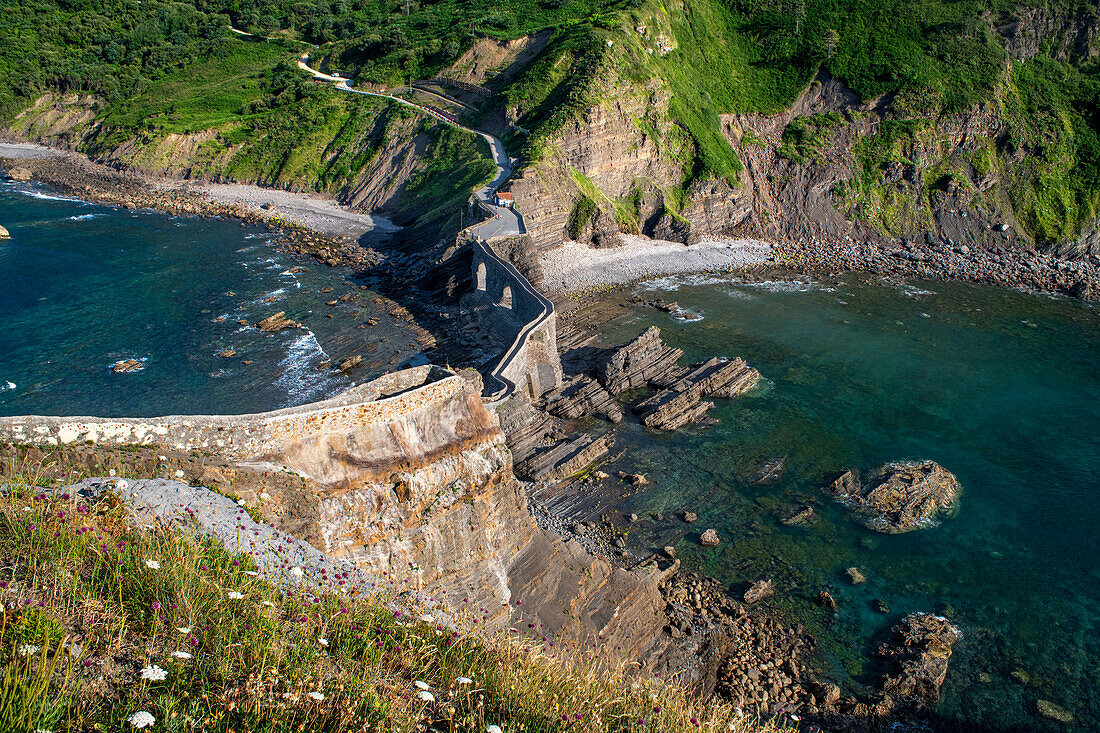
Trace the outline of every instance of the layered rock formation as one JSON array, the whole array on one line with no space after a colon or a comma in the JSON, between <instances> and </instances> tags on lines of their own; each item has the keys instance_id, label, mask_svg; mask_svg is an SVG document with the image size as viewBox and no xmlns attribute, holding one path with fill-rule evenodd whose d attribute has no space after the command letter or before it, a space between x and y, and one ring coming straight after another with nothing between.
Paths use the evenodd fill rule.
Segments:
<instances>
[{"instance_id":1,"label":"layered rock formation","mask_svg":"<svg viewBox=\"0 0 1100 733\"><path fill-rule=\"evenodd\" d=\"M941 688L945 680L953 647L959 638L958 631L946 618L925 613L917 613L906 617L891 630L891 639L879 650L879 658L887 667L883 682L883 690L889 695L900 700L916 702L932 708L938 702Z\"/></svg>"},{"instance_id":2,"label":"layered rock formation","mask_svg":"<svg viewBox=\"0 0 1100 733\"><path fill-rule=\"evenodd\" d=\"M599 371L600 380L611 395L619 395L625 392L646 387L652 382L671 383L683 373L683 368L676 363L684 355L681 349L667 346L660 338L660 328L650 327L627 345L615 352Z\"/></svg>"},{"instance_id":3,"label":"layered rock formation","mask_svg":"<svg viewBox=\"0 0 1100 733\"><path fill-rule=\"evenodd\" d=\"M939 514L954 510L962 490L956 478L948 471L934 462L926 461L918 463L897 463L885 465L864 487L856 471L846 471L826 489L832 495L856 508L869 527L887 533L902 533L929 526Z\"/></svg>"},{"instance_id":4,"label":"layered rock formation","mask_svg":"<svg viewBox=\"0 0 1100 733\"><path fill-rule=\"evenodd\" d=\"M726 360L715 357L702 364L693 367L670 383L655 395L637 404L634 409L645 426L665 430L673 430L698 419L715 405L701 400L705 396L710 397L733 398L739 396L757 384L760 377L759 372L747 366L742 358ZM659 384L669 378L673 370L667 370L651 382Z\"/></svg>"},{"instance_id":5,"label":"layered rock formation","mask_svg":"<svg viewBox=\"0 0 1100 733\"><path fill-rule=\"evenodd\" d=\"M619 423L624 415L622 408L609 392L597 382L586 375L577 375L571 379L560 389L546 396L547 410L553 415L567 419L575 419L588 415L601 415L613 423Z\"/></svg>"}]
</instances>

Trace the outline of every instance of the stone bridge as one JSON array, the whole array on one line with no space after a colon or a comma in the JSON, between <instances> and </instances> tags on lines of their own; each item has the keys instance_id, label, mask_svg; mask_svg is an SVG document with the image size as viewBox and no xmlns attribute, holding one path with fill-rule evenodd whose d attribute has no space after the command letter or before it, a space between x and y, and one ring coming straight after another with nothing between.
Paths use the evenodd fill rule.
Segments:
<instances>
[{"instance_id":1,"label":"stone bridge","mask_svg":"<svg viewBox=\"0 0 1100 733\"><path fill-rule=\"evenodd\" d=\"M556 315L552 302L540 293L508 262L497 256L486 242L473 239L471 266L475 297L499 309L502 322L517 324L516 335L495 366L485 376L484 398L490 402L497 402L516 392L534 399L562 385L562 373L556 339Z\"/></svg>"}]
</instances>

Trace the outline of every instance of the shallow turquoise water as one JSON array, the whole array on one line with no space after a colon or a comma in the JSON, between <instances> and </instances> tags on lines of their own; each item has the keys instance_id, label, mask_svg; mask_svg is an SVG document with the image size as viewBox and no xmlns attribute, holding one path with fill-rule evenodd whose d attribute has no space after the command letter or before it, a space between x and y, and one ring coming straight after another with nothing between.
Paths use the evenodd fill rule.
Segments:
<instances>
[{"instance_id":1,"label":"shallow turquoise water","mask_svg":"<svg viewBox=\"0 0 1100 733\"><path fill-rule=\"evenodd\" d=\"M412 334L371 301L376 293L361 291L362 310L354 303L328 309L323 302L359 287L343 271L292 257L273 248L268 230L225 220L173 217L150 211L132 211L77 201L34 186L0 183L0 223L11 232L11 240L0 241L0 415L43 414L153 416L167 414L243 413L307 403L343 391L353 379L321 368L322 362L362 352L365 366L352 375L357 382L379 374L417 353ZM282 309L307 328L267 334L237 325L238 318L253 323ZM116 360L142 359L143 371L117 375L108 370ZM356 327L373 316L380 325L364 331ZM236 350L237 358L223 359L216 355L227 347ZM325 285L335 288L330 296L318 292ZM297 265L304 272L286 272Z\"/></svg>"},{"instance_id":2,"label":"shallow turquoise water","mask_svg":"<svg viewBox=\"0 0 1100 733\"><path fill-rule=\"evenodd\" d=\"M615 323L603 342L619 344L654 324L693 361L714 355L740 355L763 373L762 385L739 401L718 401L716 425L667 434L624 423L616 450L627 449L617 468L647 473L653 484L624 507L644 518L632 531L632 544L657 548L674 541L685 562L728 582L736 593L758 578L775 579L778 603L821 638L824 663L836 678L859 683L872 681L863 660L885 630L905 612L927 610L948 614L962 630L939 710L947 726L1038 729L1051 725L1036 713L1036 699L1049 699L1072 712L1083 729L1100 729L1100 531L1100 378L1100 313L1095 306L1064 299L962 284L918 283L901 286L767 284L750 286L719 279L672 277L639 287L703 315L702 321L682 322L656 310L640 308ZM933 528L892 537L865 529L819 491L831 473L854 467L866 473L888 461L934 459L956 474L965 488L959 512ZM785 509L806 501L814 505L820 517L808 526L784 527L777 518ZM755 481L764 462L786 456L786 471L778 482L763 487ZM823 587L835 596L841 609L835 618L812 603ZM698 547L698 533L715 526L724 542L716 550ZM850 586L843 573L856 565L870 578L866 585ZM700 514L693 528L669 516L686 508ZM874 598L888 602L890 614L875 613Z\"/></svg>"}]
</instances>

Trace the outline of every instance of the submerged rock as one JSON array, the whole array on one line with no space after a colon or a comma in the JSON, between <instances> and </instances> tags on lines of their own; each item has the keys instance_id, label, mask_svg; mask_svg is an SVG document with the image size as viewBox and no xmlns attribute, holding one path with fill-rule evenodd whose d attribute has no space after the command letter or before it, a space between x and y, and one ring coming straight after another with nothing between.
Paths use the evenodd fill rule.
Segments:
<instances>
[{"instance_id":1,"label":"submerged rock","mask_svg":"<svg viewBox=\"0 0 1100 733\"><path fill-rule=\"evenodd\" d=\"M255 326L260 330L266 332L273 332L291 328L301 328L301 324L291 319L285 317L285 311L280 311L269 317L259 321Z\"/></svg>"},{"instance_id":2,"label":"submerged rock","mask_svg":"<svg viewBox=\"0 0 1100 733\"><path fill-rule=\"evenodd\" d=\"M804 505L793 510L780 520L785 526L793 526L802 524L814 518L814 510L812 506Z\"/></svg>"},{"instance_id":3,"label":"submerged rock","mask_svg":"<svg viewBox=\"0 0 1100 733\"><path fill-rule=\"evenodd\" d=\"M745 603L754 603L774 595L774 583L770 580L761 580L754 583L745 593L743 597Z\"/></svg>"},{"instance_id":4,"label":"submerged rock","mask_svg":"<svg viewBox=\"0 0 1100 733\"><path fill-rule=\"evenodd\" d=\"M1074 722L1074 716L1069 712L1063 708L1048 700L1041 699L1036 702L1037 710L1042 716L1062 723L1069 724Z\"/></svg>"},{"instance_id":5,"label":"submerged rock","mask_svg":"<svg viewBox=\"0 0 1100 733\"><path fill-rule=\"evenodd\" d=\"M701 545L705 547L715 547L720 545L720 540L715 529L709 529L702 533L700 540Z\"/></svg>"},{"instance_id":6,"label":"submerged rock","mask_svg":"<svg viewBox=\"0 0 1100 733\"><path fill-rule=\"evenodd\" d=\"M955 476L932 460L916 463L895 463L886 465L875 475L867 486L863 486L856 471L847 471L834 481L826 490L835 497L850 504L867 517L866 523L873 529L888 533L902 533L929 526L940 513L952 511L956 507L961 488Z\"/></svg>"},{"instance_id":7,"label":"submerged rock","mask_svg":"<svg viewBox=\"0 0 1100 733\"><path fill-rule=\"evenodd\" d=\"M864 584L867 580L866 576L856 567L851 567L847 569L846 573L850 581L854 585Z\"/></svg>"},{"instance_id":8,"label":"submerged rock","mask_svg":"<svg viewBox=\"0 0 1100 733\"><path fill-rule=\"evenodd\" d=\"M357 354L350 357L345 358L339 365L337 368L339 372L347 372L358 367L362 364L362 356Z\"/></svg>"}]
</instances>

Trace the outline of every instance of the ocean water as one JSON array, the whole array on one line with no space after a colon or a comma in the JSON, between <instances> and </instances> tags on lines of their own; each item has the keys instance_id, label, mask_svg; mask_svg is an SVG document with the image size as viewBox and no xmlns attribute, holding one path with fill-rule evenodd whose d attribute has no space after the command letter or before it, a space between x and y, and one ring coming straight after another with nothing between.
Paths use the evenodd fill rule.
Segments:
<instances>
[{"instance_id":1,"label":"ocean water","mask_svg":"<svg viewBox=\"0 0 1100 733\"><path fill-rule=\"evenodd\" d=\"M8 229L12 239L0 241L0 415L45 414L132 416L255 412L302 404L328 397L418 355L413 333L372 301L377 293L360 290L348 272L278 251L266 229L225 220L183 217L90 204L32 185L0 183L0 223ZM269 334L238 325L239 318L253 323L280 310L306 327ZM365 365L348 376L321 365L359 352ZM142 361L142 371L116 375L108 367L124 358ZM328 307L324 303L355 289L361 302ZM379 319L378 326L359 329L370 317ZM232 348L235 358L220 358L219 352ZM335 288L331 294L319 293L324 286Z\"/></svg>"},{"instance_id":2,"label":"ocean water","mask_svg":"<svg viewBox=\"0 0 1100 733\"><path fill-rule=\"evenodd\" d=\"M1091 303L958 283L910 283L894 287L832 283L744 285L722 277L666 278L637 288L648 297L660 296L703 318L691 321L640 306L613 324L602 340L607 345L625 342L652 324L694 361L714 355L742 356L763 375L760 387L737 401L717 400L717 425L661 434L624 420L614 452L624 451L614 468L648 474L652 484L622 507L643 519L631 528L631 545L642 549L674 544L687 565L722 579L737 594L757 579L772 578L778 590L774 603L813 632L820 642L819 660L825 675L856 687L874 682L875 671L866 661L890 626L908 612L931 611L948 615L962 631L937 711L943 728L966 730L1066 730L1037 714L1037 700L1049 700L1074 714L1079 730L1100 730L1100 310ZM959 510L933 527L898 536L867 530L820 490L837 471L857 467L865 475L888 461L933 459L957 475L964 489ZM801 503L813 504L819 518L809 525L786 527L778 518ZM782 478L766 486L756 483L763 465L784 458ZM830 590L840 606L836 615L818 608L813 600L821 589ZM698 546L699 533L716 527L723 545L710 549ZM853 587L844 574L855 565L869 581ZM670 515L688 509L700 514L692 526ZM874 600L885 600L890 613L877 613Z\"/></svg>"}]
</instances>

